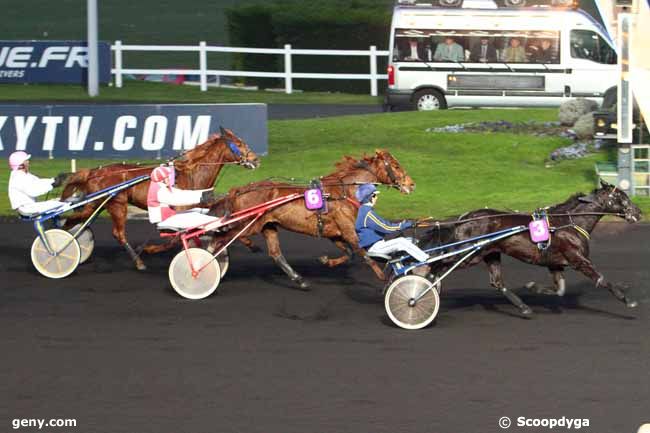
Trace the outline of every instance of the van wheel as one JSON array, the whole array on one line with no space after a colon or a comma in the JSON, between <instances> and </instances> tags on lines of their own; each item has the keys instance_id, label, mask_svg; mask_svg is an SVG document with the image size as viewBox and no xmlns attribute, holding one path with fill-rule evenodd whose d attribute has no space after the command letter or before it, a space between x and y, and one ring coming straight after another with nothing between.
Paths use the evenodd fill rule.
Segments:
<instances>
[{"instance_id":1,"label":"van wheel","mask_svg":"<svg viewBox=\"0 0 650 433\"><path fill-rule=\"evenodd\" d=\"M524 7L526 4L526 0L504 0L502 4L506 7Z\"/></svg>"},{"instance_id":2,"label":"van wheel","mask_svg":"<svg viewBox=\"0 0 650 433\"><path fill-rule=\"evenodd\" d=\"M573 0L552 0L551 4L553 5L551 6L559 6L563 7L572 6L573 2Z\"/></svg>"},{"instance_id":3,"label":"van wheel","mask_svg":"<svg viewBox=\"0 0 650 433\"><path fill-rule=\"evenodd\" d=\"M439 91L431 89L424 89L426 90L421 90L415 93L413 99L413 108L418 111L430 111L443 109L447 109L447 103L443 95Z\"/></svg>"},{"instance_id":4,"label":"van wheel","mask_svg":"<svg viewBox=\"0 0 650 433\"><path fill-rule=\"evenodd\" d=\"M462 5L462 1L464 0L439 0L439 5L442 7L459 7Z\"/></svg>"}]
</instances>

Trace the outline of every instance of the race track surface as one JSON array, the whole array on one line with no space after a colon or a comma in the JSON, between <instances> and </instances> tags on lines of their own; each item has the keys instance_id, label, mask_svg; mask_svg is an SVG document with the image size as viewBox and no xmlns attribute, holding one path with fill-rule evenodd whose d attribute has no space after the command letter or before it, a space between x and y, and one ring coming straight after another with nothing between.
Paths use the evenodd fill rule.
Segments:
<instances>
[{"instance_id":1,"label":"race track surface","mask_svg":"<svg viewBox=\"0 0 650 433\"><path fill-rule=\"evenodd\" d=\"M281 233L286 258L314 285L309 294L289 289L286 279L265 254L252 254L237 246L231 251L231 268L217 295L201 302L180 299L168 284L167 267L174 254L144 258L150 269L138 273L112 239L106 221L93 226L99 242L93 259L65 280L48 280L34 272L28 252L34 236L30 223L0 223L0 328L2 347L0 366L0 431L10 431L13 418L77 418L77 428L50 430L54 432L196 433L211 432L307 433L412 432L459 433L499 432L498 419L503 416L537 418L588 418L591 426L578 431L599 433L634 433L642 422L650 422L650 271L650 225L606 224L594 236L592 259L610 280L628 283L640 306L631 311L572 271L567 274L569 294L564 300L521 294L537 313L533 320L517 319L515 309L487 286L487 274L482 267L457 272L446 282L443 306L435 325L419 332L396 329L387 320L370 271L359 261L332 271L316 263L317 256L335 251L329 242ZM505 260L505 279L511 288L519 288L532 279L547 281L545 270ZM136 245L155 235L145 222L129 222L129 234ZM512 426L508 432L552 431Z\"/></svg>"}]
</instances>

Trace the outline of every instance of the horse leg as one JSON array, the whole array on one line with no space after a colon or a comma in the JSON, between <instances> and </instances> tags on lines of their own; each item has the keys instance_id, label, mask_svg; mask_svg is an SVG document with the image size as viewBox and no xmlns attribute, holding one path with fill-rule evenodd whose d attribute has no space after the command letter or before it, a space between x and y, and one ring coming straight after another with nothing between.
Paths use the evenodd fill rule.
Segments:
<instances>
[{"instance_id":1,"label":"horse leg","mask_svg":"<svg viewBox=\"0 0 650 433\"><path fill-rule=\"evenodd\" d=\"M371 258L367 254L366 250L359 247L358 238L353 224L344 224L340 225L342 238L352 249L353 254L360 256L373 271L378 279L381 281L386 281L386 276L383 269Z\"/></svg>"},{"instance_id":2,"label":"horse leg","mask_svg":"<svg viewBox=\"0 0 650 433\"><path fill-rule=\"evenodd\" d=\"M146 270L145 264L128 242L126 235L125 225L127 217L127 206L125 201L117 201L114 199L107 204L107 209L112 218L113 224L112 233L114 237L125 249L135 264L137 269L141 271Z\"/></svg>"},{"instance_id":3,"label":"horse leg","mask_svg":"<svg viewBox=\"0 0 650 433\"><path fill-rule=\"evenodd\" d=\"M605 277L595 269L591 261L580 253L574 250L573 251L565 253L565 256L568 260L571 267L580 272L594 282L597 288L604 287L620 301L626 304L627 307L632 308L636 307L639 304L634 300L630 299L621 288L614 285L605 279Z\"/></svg>"},{"instance_id":4,"label":"horse leg","mask_svg":"<svg viewBox=\"0 0 650 433\"><path fill-rule=\"evenodd\" d=\"M532 314L532 309L523 302L516 294L509 290L504 285L502 276L500 254L498 253L492 253L485 256L484 260L488 268L490 280L490 284L502 294L514 305L519 309L524 318L530 318Z\"/></svg>"},{"instance_id":5,"label":"horse leg","mask_svg":"<svg viewBox=\"0 0 650 433\"><path fill-rule=\"evenodd\" d=\"M238 238L239 242L240 242L247 248L248 248L250 252L257 253L261 252L262 250L259 246L255 245L255 243L249 238L245 236L243 236Z\"/></svg>"},{"instance_id":6,"label":"horse leg","mask_svg":"<svg viewBox=\"0 0 650 433\"><path fill-rule=\"evenodd\" d=\"M333 240L333 242L343 253L342 257L336 258L331 258L326 255L320 257L319 260L321 263L329 267L335 267L347 262L350 260L352 253L347 243L338 238Z\"/></svg>"},{"instance_id":7,"label":"horse leg","mask_svg":"<svg viewBox=\"0 0 650 433\"><path fill-rule=\"evenodd\" d=\"M533 281L529 282L524 286L528 289L531 290L537 294L546 295L564 296L566 289L566 283L563 272L564 268L562 267L549 267L554 286L553 287L543 286Z\"/></svg>"},{"instance_id":8,"label":"horse leg","mask_svg":"<svg viewBox=\"0 0 650 433\"><path fill-rule=\"evenodd\" d=\"M287 262L281 251L277 229L271 226L266 226L261 230L266 242L269 255L274 261L289 277L293 282L297 283L299 290L309 290L309 285Z\"/></svg>"},{"instance_id":9,"label":"horse leg","mask_svg":"<svg viewBox=\"0 0 650 433\"><path fill-rule=\"evenodd\" d=\"M74 212L69 215L65 217L65 222L63 226L64 230L69 230L77 224L86 221L92 214L96 209L97 204L92 203L85 206L79 211Z\"/></svg>"},{"instance_id":10,"label":"horse leg","mask_svg":"<svg viewBox=\"0 0 650 433\"><path fill-rule=\"evenodd\" d=\"M161 244L148 244L143 247L142 251L148 254L156 254L161 253L167 251L171 249L178 244L178 238L175 237Z\"/></svg>"}]
</instances>

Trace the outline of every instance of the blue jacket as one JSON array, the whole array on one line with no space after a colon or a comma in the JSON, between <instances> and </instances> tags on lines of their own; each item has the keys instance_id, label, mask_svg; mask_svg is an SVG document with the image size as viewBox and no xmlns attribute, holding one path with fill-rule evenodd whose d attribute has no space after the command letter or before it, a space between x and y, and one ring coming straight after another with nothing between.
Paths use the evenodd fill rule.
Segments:
<instances>
[{"instance_id":1,"label":"blue jacket","mask_svg":"<svg viewBox=\"0 0 650 433\"><path fill-rule=\"evenodd\" d=\"M412 222L407 221L397 224L392 223L383 219L374 212L372 206L368 204L364 204L359 209L355 225L355 229L359 239L359 246L363 248L368 248L377 242L383 239L386 235L403 230L412 226Z\"/></svg>"}]
</instances>

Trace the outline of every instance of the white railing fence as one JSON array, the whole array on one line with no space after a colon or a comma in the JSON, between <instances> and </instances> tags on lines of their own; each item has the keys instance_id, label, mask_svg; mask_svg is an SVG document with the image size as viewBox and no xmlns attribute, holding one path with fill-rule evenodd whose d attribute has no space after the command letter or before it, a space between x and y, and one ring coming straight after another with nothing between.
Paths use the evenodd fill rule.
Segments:
<instances>
[{"instance_id":1,"label":"white railing fence","mask_svg":"<svg viewBox=\"0 0 650 433\"><path fill-rule=\"evenodd\" d=\"M376 97L378 93L378 80L387 80L387 74L377 74L377 57L382 56L388 56L388 51L377 50L375 46L370 46L368 50L334 50L294 49L288 44L281 48L259 48L208 46L205 41L201 41L197 46L189 45L125 45L119 40L111 47L114 53L114 67L111 72L115 75L115 86L122 87L124 74L175 74L200 75L200 91L207 91L207 76L268 77L285 79L285 92L289 94L293 92L293 79L343 79L368 80L370 84L370 94ZM367 56L369 60L369 74L328 73L309 73L293 72L292 67L292 59L293 55L344 56ZM267 54L284 55L284 72L274 72L208 69L207 52L236 53ZM169 52L175 51L190 52L198 52L199 69L160 69L124 68L123 61L123 53L129 51L146 51Z\"/></svg>"}]
</instances>

